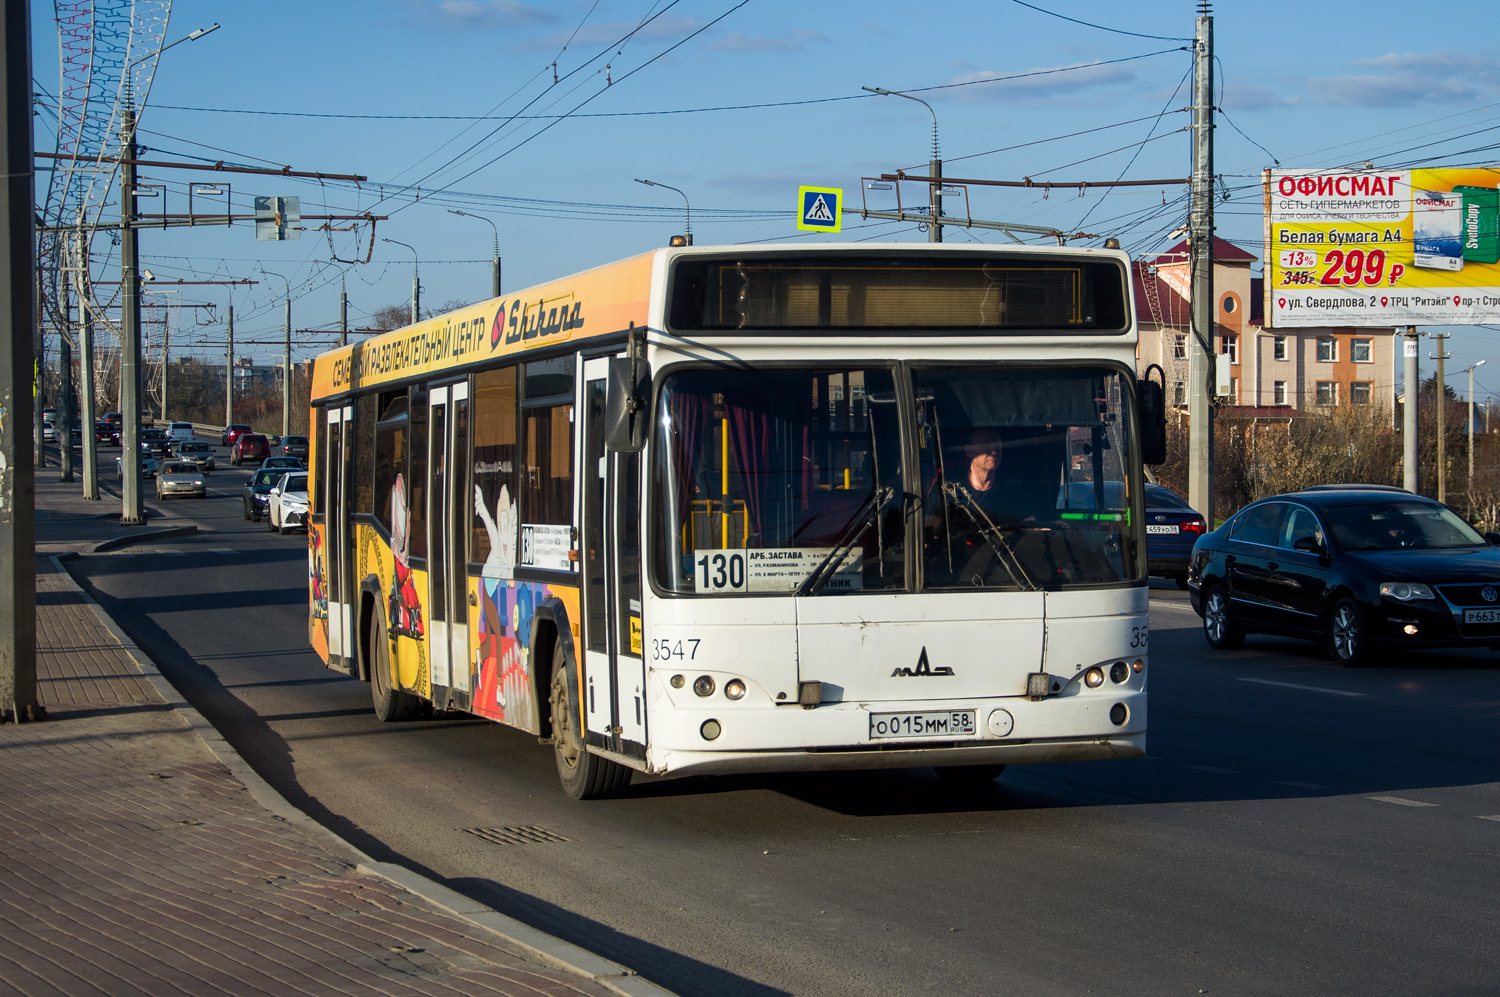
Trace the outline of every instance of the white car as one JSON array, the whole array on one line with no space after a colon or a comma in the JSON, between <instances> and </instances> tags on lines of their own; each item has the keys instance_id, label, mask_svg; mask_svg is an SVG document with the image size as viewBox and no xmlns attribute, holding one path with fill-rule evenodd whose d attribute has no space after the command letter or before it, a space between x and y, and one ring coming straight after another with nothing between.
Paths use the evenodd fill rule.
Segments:
<instances>
[{"instance_id":1,"label":"white car","mask_svg":"<svg viewBox=\"0 0 1500 997\"><path fill-rule=\"evenodd\" d=\"M191 441L195 438L192 424L185 422L171 422L168 427L166 435L169 440L178 441Z\"/></svg>"},{"instance_id":2,"label":"white car","mask_svg":"<svg viewBox=\"0 0 1500 997\"><path fill-rule=\"evenodd\" d=\"M158 462L156 457L143 450L140 456L141 476L150 478L155 477L158 467ZM116 458L117 468L117 476L119 480L123 480L123 454Z\"/></svg>"},{"instance_id":3,"label":"white car","mask_svg":"<svg viewBox=\"0 0 1500 997\"><path fill-rule=\"evenodd\" d=\"M283 534L293 527L306 528L308 511L308 474L304 471L292 471L282 476L268 495L267 508L268 529Z\"/></svg>"}]
</instances>

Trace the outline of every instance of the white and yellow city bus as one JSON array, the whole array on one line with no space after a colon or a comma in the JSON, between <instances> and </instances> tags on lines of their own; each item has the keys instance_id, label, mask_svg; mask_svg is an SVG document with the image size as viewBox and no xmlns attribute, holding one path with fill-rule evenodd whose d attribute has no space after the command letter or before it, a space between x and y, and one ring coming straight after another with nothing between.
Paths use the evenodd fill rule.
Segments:
<instances>
[{"instance_id":1,"label":"white and yellow city bus","mask_svg":"<svg viewBox=\"0 0 1500 997\"><path fill-rule=\"evenodd\" d=\"M579 799L622 792L635 770L657 775L932 765L949 780L992 779L1005 764L1132 757L1145 752L1147 608L1141 463L1161 448L1160 385L1135 378L1136 336L1126 255L1110 250L892 244L665 248L443 315L321 356L313 364L310 546L311 642L330 665L369 682L380 719L402 720L430 708L461 710L552 739L565 791Z\"/></svg>"}]
</instances>

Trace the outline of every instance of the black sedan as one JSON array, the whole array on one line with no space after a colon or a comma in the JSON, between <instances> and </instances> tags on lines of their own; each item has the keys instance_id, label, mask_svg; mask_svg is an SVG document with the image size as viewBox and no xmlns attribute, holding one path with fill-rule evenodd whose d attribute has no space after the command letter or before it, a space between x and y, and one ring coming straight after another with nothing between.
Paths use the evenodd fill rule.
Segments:
<instances>
[{"instance_id":1,"label":"black sedan","mask_svg":"<svg viewBox=\"0 0 1500 997\"><path fill-rule=\"evenodd\" d=\"M285 468L261 468L248 480L243 491L243 507L244 519L259 522L267 513L267 505L270 491L287 472Z\"/></svg>"},{"instance_id":2,"label":"black sedan","mask_svg":"<svg viewBox=\"0 0 1500 997\"><path fill-rule=\"evenodd\" d=\"M1349 666L1366 665L1383 652L1400 647L1500 647L1500 534L1480 534L1445 505L1397 489L1347 487L1309 490L1262 500L1245 507L1217 530L1203 536L1194 547L1188 580L1193 607L1203 619L1205 638L1214 648L1235 649L1249 632L1321 639L1336 659Z\"/></svg>"},{"instance_id":3,"label":"black sedan","mask_svg":"<svg viewBox=\"0 0 1500 997\"><path fill-rule=\"evenodd\" d=\"M149 449L153 456L163 460L170 455L172 441L167 437L166 431L154 428L142 428L140 432L141 447Z\"/></svg>"},{"instance_id":4,"label":"black sedan","mask_svg":"<svg viewBox=\"0 0 1500 997\"><path fill-rule=\"evenodd\" d=\"M1205 532L1205 520L1181 498L1164 486L1148 482L1145 486L1145 515L1148 568L1148 575L1173 579L1180 588L1186 589L1189 564L1195 543Z\"/></svg>"}]
</instances>

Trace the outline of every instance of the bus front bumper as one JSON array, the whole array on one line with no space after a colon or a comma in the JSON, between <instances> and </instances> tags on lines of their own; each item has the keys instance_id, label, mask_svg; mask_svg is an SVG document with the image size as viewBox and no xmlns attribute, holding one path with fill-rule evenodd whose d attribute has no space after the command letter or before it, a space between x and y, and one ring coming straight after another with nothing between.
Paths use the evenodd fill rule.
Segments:
<instances>
[{"instance_id":1,"label":"bus front bumper","mask_svg":"<svg viewBox=\"0 0 1500 997\"><path fill-rule=\"evenodd\" d=\"M932 766L1043 763L1143 757L1146 749L1146 695L1144 689L1119 690L1114 694L1052 696L1035 702L1022 697L1003 697L964 702L826 703L808 711L796 706L742 709L703 708L675 710L654 722L646 771L661 776L762 772L903 768ZM871 737L872 719L900 712L974 711L975 734L927 739ZM996 736L988 721L999 710L1013 723L1004 736ZM1124 723L1114 723L1110 711L1118 704L1126 708ZM703 732L709 724L717 724L717 734L710 741Z\"/></svg>"}]
</instances>

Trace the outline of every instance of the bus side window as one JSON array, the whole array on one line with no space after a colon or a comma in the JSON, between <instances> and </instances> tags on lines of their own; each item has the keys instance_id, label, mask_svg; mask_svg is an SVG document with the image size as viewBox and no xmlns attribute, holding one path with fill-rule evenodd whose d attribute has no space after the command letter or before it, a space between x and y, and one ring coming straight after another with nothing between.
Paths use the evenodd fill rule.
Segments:
<instances>
[{"instance_id":1,"label":"bus side window","mask_svg":"<svg viewBox=\"0 0 1500 997\"><path fill-rule=\"evenodd\" d=\"M353 475L353 504L350 510L352 515L374 515L374 444L377 400L374 394L358 397L355 406Z\"/></svg>"},{"instance_id":2,"label":"bus side window","mask_svg":"<svg viewBox=\"0 0 1500 997\"><path fill-rule=\"evenodd\" d=\"M374 516L389 533L393 528L392 512L394 503L406 508L409 485L405 480L409 429L407 416L408 406L406 391L382 397L383 404L380 422L376 425ZM403 531L406 523L400 523Z\"/></svg>"},{"instance_id":3,"label":"bus side window","mask_svg":"<svg viewBox=\"0 0 1500 997\"><path fill-rule=\"evenodd\" d=\"M528 408L525 412L526 452L525 457L525 478L522 489L521 516L523 522L533 524L572 525L572 403L546 407Z\"/></svg>"},{"instance_id":4,"label":"bus side window","mask_svg":"<svg viewBox=\"0 0 1500 997\"><path fill-rule=\"evenodd\" d=\"M427 553L427 534L426 525L428 481L428 397L425 388L417 386L411 389L409 416L410 435L409 456L410 471L406 484L406 489L409 514L408 544L410 557L425 560Z\"/></svg>"},{"instance_id":5,"label":"bus side window","mask_svg":"<svg viewBox=\"0 0 1500 997\"><path fill-rule=\"evenodd\" d=\"M518 410L517 367L511 367L477 373L474 378L472 421L473 449L472 466L473 484L463 506L473 511L469 560L483 565L482 574L494 578L509 578L514 567L517 541L517 414Z\"/></svg>"}]
</instances>

